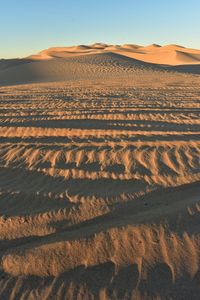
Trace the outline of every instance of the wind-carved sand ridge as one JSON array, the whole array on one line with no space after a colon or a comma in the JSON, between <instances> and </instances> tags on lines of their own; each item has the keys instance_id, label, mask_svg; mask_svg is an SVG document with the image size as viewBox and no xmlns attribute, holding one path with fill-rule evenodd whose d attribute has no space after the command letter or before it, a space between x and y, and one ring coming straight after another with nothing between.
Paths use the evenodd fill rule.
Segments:
<instances>
[{"instance_id":1,"label":"wind-carved sand ridge","mask_svg":"<svg viewBox=\"0 0 200 300\"><path fill-rule=\"evenodd\" d=\"M71 52L85 52L81 55L63 58L63 52L59 51L61 58L51 58L59 54L57 50L46 51L33 58L43 71L42 81L48 81L50 77L46 77L46 71L60 63L58 70L63 66L62 82L27 84L32 75L28 71L29 61L10 67L4 61L4 68L0 72L5 85L17 83L14 69L23 71L19 77L25 85L1 86L0 91L0 172L0 299L199 299L200 285L199 251L200 175L200 77L196 74L190 74L172 69L151 65L147 62L139 62L118 53L110 54L105 52L105 48L114 51L112 46L97 44L92 46L74 47ZM161 47L152 44L145 52L170 51L176 47L181 51L187 52L187 47L181 50L180 46ZM134 49L141 53L140 46L124 45L123 49Z\"/></svg>"}]
</instances>

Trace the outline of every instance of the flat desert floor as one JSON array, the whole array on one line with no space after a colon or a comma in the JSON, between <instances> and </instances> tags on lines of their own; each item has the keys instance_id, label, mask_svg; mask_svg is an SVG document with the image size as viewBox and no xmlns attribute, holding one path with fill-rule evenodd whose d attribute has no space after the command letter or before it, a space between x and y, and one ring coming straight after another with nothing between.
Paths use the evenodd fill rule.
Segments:
<instances>
[{"instance_id":1,"label":"flat desert floor","mask_svg":"<svg viewBox=\"0 0 200 300\"><path fill-rule=\"evenodd\" d=\"M66 61L70 75L65 81L6 85L6 80L0 90L0 299L22 299L26 300L69 299L199 299L200 291L200 103L200 75L190 73L184 73L174 70L150 67L143 64L130 64L131 58L121 60L121 56L106 54L95 54L91 63L91 55ZM50 67L53 71L57 60L52 60ZM60 75L61 63L56 76ZM7 67L8 78L10 73ZM0 75L3 79L3 70Z\"/></svg>"}]
</instances>

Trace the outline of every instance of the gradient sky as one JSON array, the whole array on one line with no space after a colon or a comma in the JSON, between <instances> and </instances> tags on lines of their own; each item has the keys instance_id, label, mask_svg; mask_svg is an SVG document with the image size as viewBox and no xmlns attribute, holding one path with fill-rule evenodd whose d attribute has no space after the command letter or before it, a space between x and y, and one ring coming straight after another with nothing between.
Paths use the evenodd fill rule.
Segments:
<instances>
[{"instance_id":1,"label":"gradient sky","mask_svg":"<svg viewBox=\"0 0 200 300\"><path fill-rule=\"evenodd\" d=\"M117 44L132 43L145 45L154 43L163 44L169 44L174 43L186 46L200 49L200 0L68 0L0 0L0 58L21 57L36 53L39 51L52 46L65 46L81 44L88 44L96 42L102 42L112 44Z\"/></svg>"}]
</instances>

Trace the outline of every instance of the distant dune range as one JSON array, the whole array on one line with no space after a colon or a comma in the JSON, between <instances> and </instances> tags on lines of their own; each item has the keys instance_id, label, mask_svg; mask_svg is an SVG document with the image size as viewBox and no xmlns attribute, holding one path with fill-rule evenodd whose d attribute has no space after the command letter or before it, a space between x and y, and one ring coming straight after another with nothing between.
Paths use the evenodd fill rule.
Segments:
<instances>
[{"instance_id":1,"label":"distant dune range","mask_svg":"<svg viewBox=\"0 0 200 300\"><path fill-rule=\"evenodd\" d=\"M92 77L97 79L101 78L118 77L123 77L132 74L141 69L152 70L156 72L162 71L181 72L200 73L200 50L191 49L176 45L161 46L154 44L146 47L128 44L124 45L109 45L98 43L88 46L84 45L69 47L56 47L41 51L39 54L30 56L22 59L14 59L0 60L0 85L18 84L40 82L75 80L89 79Z\"/></svg>"},{"instance_id":2,"label":"distant dune range","mask_svg":"<svg viewBox=\"0 0 200 300\"><path fill-rule=\"evenodd\" d=\"M25 59L1 60L0 65L0 257L0 299L19 300L168 300L199 300L200 287L200 98L199 51L174 45L162 47L155 45L144 47L134 45L114 46L96 44L92 46L80 46L68 48L52 48Z\"/></svg>"}]
</instances>

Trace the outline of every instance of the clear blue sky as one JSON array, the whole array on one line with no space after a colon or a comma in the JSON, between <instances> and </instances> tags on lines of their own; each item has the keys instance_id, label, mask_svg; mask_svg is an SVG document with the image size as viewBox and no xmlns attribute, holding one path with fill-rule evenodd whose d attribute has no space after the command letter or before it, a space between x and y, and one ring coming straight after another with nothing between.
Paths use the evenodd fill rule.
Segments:
<instances>
[{"instance_id":1,"label":"clear blue sky","mask_svg":"<svg viewBox=\"0 0 200 300\"><path fill-rule=\"evenodd\" d=\"M133 43L146 45L151 43L166 44L172 43L181 44L189 47L200 48L200 0L0 0L0 58L17 57L22 57L52 46L65 46L77 44L87 44L95 42L101 42L113 44Z\"/></svg>"}]
</instances>

